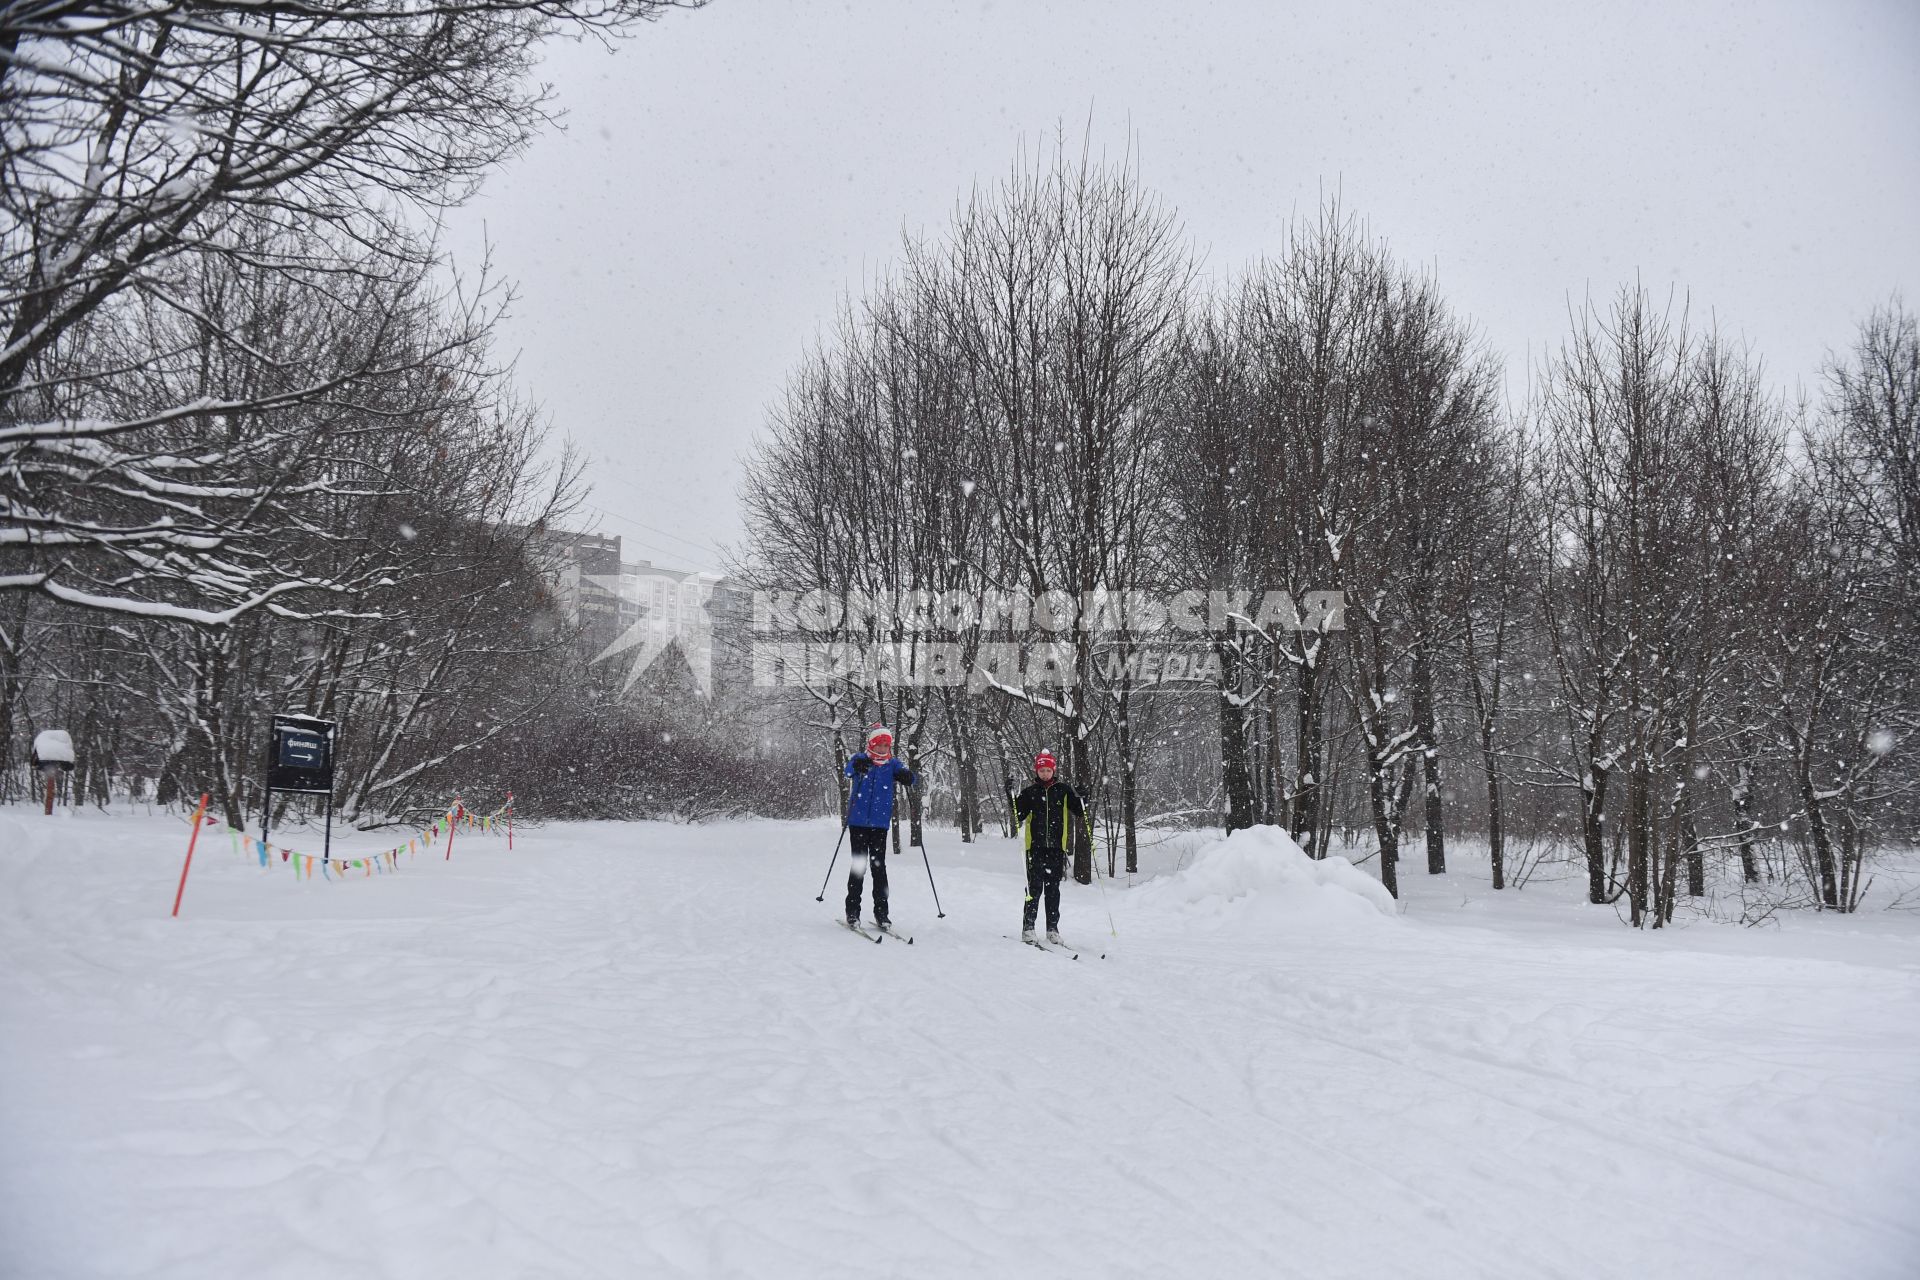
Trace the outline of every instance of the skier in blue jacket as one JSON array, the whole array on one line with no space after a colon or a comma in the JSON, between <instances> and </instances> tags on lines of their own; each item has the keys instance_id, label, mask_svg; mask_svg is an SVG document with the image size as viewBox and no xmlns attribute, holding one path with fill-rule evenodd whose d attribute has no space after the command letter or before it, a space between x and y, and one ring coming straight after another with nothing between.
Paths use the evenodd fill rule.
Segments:
<instances>
[{"instance_id":1,"label":"skier in blue jacket","mask_svg":"<svg viewBox=\"0 0 1920 1280\"><path fill-rule=\"evenodd\" d=\"M911 787L919 781L913 771L893 756L893 736L885 727L875 724L868 734L865 751L854 755L845 765L845 774L854 780L847 816L851 861L846 908L847 923L858 926L863 884L870 866L873 879L873 904L876 923L883 930L890 928L885 858L888 832L892 819L896 782Z\"/></svg>"}]
</instances>

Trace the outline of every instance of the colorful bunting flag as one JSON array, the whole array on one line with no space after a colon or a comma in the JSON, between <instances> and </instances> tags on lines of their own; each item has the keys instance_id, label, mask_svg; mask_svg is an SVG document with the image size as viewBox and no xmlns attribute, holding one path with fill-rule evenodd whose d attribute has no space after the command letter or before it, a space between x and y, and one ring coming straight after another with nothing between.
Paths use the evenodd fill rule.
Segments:
<instances>
[{"instance_id":1,"label":"colorful bunting flag","mask_svg":"<svg viewBox=\"0 0 1920 1280\"><path fill-rule=\"evenodd\" d=\"M249 836L243 829L224 824L236 857L244 853L264 869L270 867L272 855L277 852L297 880L311 880L317 867L321 878L328 881L343 878L347 869L361 870L363 878L397 872L402 856L413 858L437 839L454 832L458 826L491 833L499 828L496 818L504 809L485 815L474 815L457 806L430 821L417 835L391 848L355 859L320 858Z\"/></svg>"}]
</instances>

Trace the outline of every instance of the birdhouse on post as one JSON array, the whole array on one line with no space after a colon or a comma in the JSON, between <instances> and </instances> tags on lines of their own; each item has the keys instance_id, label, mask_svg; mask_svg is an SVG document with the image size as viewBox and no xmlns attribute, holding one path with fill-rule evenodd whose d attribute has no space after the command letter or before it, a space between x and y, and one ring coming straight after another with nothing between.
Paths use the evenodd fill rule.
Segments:
<instances>
[{"instance_id":1,"label":"birdhouse on post","mask_svg":"<svg viewBox=\"0 0 1920 1280\"><path fill-rule=\"evenodd\" d=\"M61 775L72 771L75 765L75 754L70 735L66 730L49 729L37 733L30 755L30 764L39 770L44 786L45 814L52 815L58 782Z\"/></svg>"}]
</instances>

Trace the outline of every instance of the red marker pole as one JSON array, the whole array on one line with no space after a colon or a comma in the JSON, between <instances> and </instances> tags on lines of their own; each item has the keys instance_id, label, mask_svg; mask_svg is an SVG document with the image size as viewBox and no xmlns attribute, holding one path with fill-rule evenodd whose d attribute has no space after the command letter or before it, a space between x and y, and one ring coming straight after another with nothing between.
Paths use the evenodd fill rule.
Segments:
<instances>
[{"instance_id":1,"label":"red marker pole","mask_svg":"<svg viewBox=\"0 0 1920 1280\"><path fill-rule=\"evenodd\" d=\"M451 820L449 824L447 836L447 847L444 860L450 860L454 836L456 834L462 810L460 797L456 796Z\"/></svg>"},{"instance_id":2,"label":"red marker pole","mask_svg":"<svg viewBox=\"0 0 1920 1280\"><path fill-rule=\"evenodd\" d=\"M194 817L192 832L171 915L177 919L199 829L209 801L209 794L203 793Z\"/></svg>"},{"instance_id":3,"label":"red marker pole","mask_svg":"<svg viewBox=\"0 0 1920 1280\"><path fill-rule=\"evenodd\" d=\"M506 808L507 830L509 841L509 850L513 850L512 805L512 792L508 791L506 797Z\"/></svg>"}]
</instances>

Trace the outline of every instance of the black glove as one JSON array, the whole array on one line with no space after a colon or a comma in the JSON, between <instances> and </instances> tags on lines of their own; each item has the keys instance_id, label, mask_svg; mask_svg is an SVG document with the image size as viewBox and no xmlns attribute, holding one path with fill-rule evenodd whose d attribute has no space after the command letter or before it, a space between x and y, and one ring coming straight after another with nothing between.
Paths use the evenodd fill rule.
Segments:
<instances>
[{"instance_id":1,"label":"black glove","mask_svg":"<svg viewBox=\"0 0 1920 1280\"><path fill-rule=\"evenodd\" d=\"M851 763L855 774L864 774L869 770L871 762L866 756L856 756Z\"/></svg>"}]
</instances>

